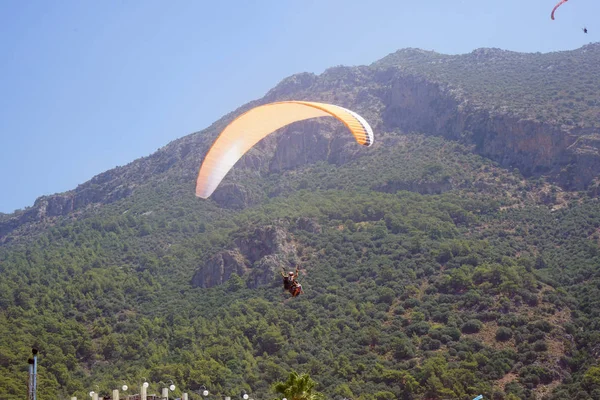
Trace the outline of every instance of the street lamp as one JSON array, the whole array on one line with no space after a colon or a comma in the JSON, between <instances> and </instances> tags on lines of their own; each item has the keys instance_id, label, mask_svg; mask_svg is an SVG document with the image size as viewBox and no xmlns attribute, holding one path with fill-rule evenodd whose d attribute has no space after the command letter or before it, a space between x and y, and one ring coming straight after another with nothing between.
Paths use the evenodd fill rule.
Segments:
<instances>
[{"instance_id":1,"label":"street lamp","mask_svg":"<svg viewBox=\"0 0 600 400\"><path fill-rule=\"evenodd\" d=\"M33 400L34 396L34 384L33 386L34 378L34 359L29 357L28 362L29 366L29 370L28 395L28 400Z\"/></svg>"},{"instance_id":2,"label":"street lamp","mask_svg":"<svg viewBox=\"0 0 600 400\"><path fill-rule=\"evenodd\" d=\"M207 389L205 385L201 385L200 388L204 390L201 392L199 391L197 392L205 397L209 395L209 391Z\"/></svg>"},{"instance_id":3,"label":"street lamp","mask_svg":"<svg viewBox=\"0 0 600 400\"><path fill-rule=\"evenodd\" d=\"M162 382L163 381L159 382L163 387L162 388L162 393L161 398L168 400L169 393L169 389L170 391L174 391L176 387L173 383L172 379L168 381L171 383L170 386L166 387L166 383Z\"/></svg>"},{"instance_id":4,"label":"street lamp","mask_svg":"<svg viewBox=\"0 0 600 400\"><path fill-rule=\"evenodd\" d=\"M147 389L149 386L148 382L145 380L148 380L144 377L143 376L144 381L141 388L140 400L147 400Z\"/></svg>"}]
</instances>

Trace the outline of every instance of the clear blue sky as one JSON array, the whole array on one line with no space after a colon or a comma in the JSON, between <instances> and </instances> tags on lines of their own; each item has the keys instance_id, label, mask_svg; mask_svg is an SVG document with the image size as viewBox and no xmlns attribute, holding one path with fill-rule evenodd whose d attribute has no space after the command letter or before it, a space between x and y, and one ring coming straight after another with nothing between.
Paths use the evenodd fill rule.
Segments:
<instances>
[{"instance_id":1,"label":"clear blue sky","mask_svg":"<svg viewBox=\"0 0 600 400\"><path fill-rule=\"evenodd\" d=\"M320 73L330 66L368 64L400 48L413 47L453 54L466 53L480 47L496 47L515 51L540 52L574 49L600 38L600 2L596 0L571 0L558 9L555 22L548 15L557 0L223 0L58 0L5 0L0 2L0 210L7 213L30 206L38 196L67 191L104 171L148 155L173 140L199 130L248 101L259 98L286 76L304 71ZM587 36L580 30L585 24L591 32Z\"/></svg>"}]
</instances>

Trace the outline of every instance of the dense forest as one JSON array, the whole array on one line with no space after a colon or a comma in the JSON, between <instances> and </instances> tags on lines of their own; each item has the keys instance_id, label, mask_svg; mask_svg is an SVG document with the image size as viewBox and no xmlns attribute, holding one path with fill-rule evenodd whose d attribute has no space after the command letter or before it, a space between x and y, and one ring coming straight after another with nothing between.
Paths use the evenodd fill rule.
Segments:
<instances>
[{"instance_id":1,"label":"dense forest","mask_svg":"<svg viewBox=\"0 0 600 400\"><path fill-rule=\"evenodd\" d=\"M194 198L196 161L166 172L159 171L125 197L25 224L4 235L0 251L0 398L10 400L26 397L28 362L32 347L39 349L38 399L86 398L92 389L106 397L126 383L134 394L145 380L153 394L171 380L176 386L173 399L185 392L198 399L203 386L210 391L209 397L237 397L246 392L254 398L283 398L289 385L314 384L315 398L378 400L391 399L471 399L480 394L489 399L600 399L600 313L595 307L600 304L600 207L595 187L570 192L539 175L527 175L476 153L474 143L393 129L375 132L378 146L338 159L311 160L285 169L254 168L243 160L223 182L251 194L251 201L228 203ZM293 299L282 290L280 271L298 268L305 294ZM306 122L285 133L288 137L331 128ZM278 133L272 149L268 143L251 159L290 144ZM333 138L345 134L333 128ZM0 223L13 217L0 214Z\"/></svg>"}]
</instances>

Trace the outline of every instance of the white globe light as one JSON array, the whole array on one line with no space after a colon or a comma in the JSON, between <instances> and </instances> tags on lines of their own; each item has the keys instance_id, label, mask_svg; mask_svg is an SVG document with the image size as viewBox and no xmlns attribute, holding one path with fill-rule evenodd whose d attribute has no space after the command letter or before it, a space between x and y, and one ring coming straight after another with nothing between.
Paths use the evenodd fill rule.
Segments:
<instances>
[{"instance_id":1,"label":"white globe light","mask_svg":"<svg viewBox=\"0 0 600 400\"><path fill-rule=\"evenodd\" d=\"M208 390L204 390L202 394L205 396L208 396L209 392Z\"/></svg>"},{"instance_id":2,"label":"white globe light","mask_svg":"<svg viewBox=\"0 0 600 400\"><path fill-rule=\"evenodd\" d=\"M122 388L123 391L127 391L128 387L127 385L123 385Z\"/></svg>"},{"instance_id":3,"label":"white globe light","mask_svg":"<svg viewBox=\"0 0 600 400\"><path fill-rule=\"evenodd\" d=\"M246 400L249 398L248 394L245 393L243 396L243 399Z\"/></svg>"},{"instance_id":4,"label":"white globe light","mask_svg":"<svg viewBox=\"0 0 600 400\"><path fill-rule=\"evenodd\" d=\"M176 387L175 386L174 384L171 384L169 387L170 390L173 391L174 391Z\"/></svg>"},{"instance_id":5,"label":"white globe light","mask_svg":"<svg viewBox=\"0 0 600 400\"><path fill-rule=\"evenodd\" d=\"M89 396L92 397L93 397L93 396L95 392L94 391L90 391L92 392L89 392Z\"/></svg>"},{"instance_id":6,"label":"white globe light","mask_svg":"<svg viewBox=\"0 0 600 400\"><path fill-rule=\"evenodd\" d=\"M148 382L144 382L142 386L145 388L147 388L149 386Z\"/></svg>"}]
</instances>

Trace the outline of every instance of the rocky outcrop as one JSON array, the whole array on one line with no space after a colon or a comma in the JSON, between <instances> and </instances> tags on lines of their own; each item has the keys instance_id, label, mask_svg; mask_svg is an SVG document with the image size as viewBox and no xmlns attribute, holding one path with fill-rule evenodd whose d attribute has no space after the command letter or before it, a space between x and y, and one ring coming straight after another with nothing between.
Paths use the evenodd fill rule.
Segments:
<instances>
[{"instance_id":1,"label":"rocky outcrop","mask_svg":"<svg viewBox=\"0 0 600 400\"><path fill-rule=\"evenodd\" d=\"M301 217L297 219L296 224L299 229L312 233L316 233L317 234L322 232L322 228L315 219L306 217Z\"/></svg>"},{"instance_id":2,"label":"rocky outcrop","mask_svg":"<svg viewBox=\"0 0 600 400\"><path fill-rule=\"evenodd\" d=\"M258 194L251 191L252 190L240 184L234 183L222 183L215 191L210 198L223 207L234 209L242 209L250 206L256 203L259 199Z\"/></svg>"},{"instance_id":3,"label":"rocky outcrop","mask_svg":"<svg viewBox=\"0 0 600 400\"><path fill-rule=\"evenodd\" d=\"M566 149L568 159L568 163L561 167L557 177L558 183L565 188L580 190L588 188L591 183L597 178L600 171L600 133L590 134L586 133L577 137L574 143Z\"/></svg>"},{"instance_id":4,"label":"rocky outcrop","mask_svg":"<svg viewBox=\"0 0 600 400\"><path fill-rule=\"evenodd\" d=\"M329 152L330 137L326 137L324 133L319 129L322 125L312 121L296 125L292 128L287 130L280 138L274 155L270 163L269 172L278 172L291 169L311 163L327 159Z\"/></svg>"},{"instance_id":5,"label":"rocky outcrop","mask_svg":"<svg viewBox=\"0 0 600 400\"><path fill-rule=\"evenodd\" d=\"M289 264L285 258L285 256L280 254L274 254L272 255L267 255L258 260L250 271L247 277L247 286L250 288L254 288L272 283L273 283L274 279L273 277L278 275L282 267L286 268Z\"/></svg>"},{"instance_id":6,"label":"rocky outcrop","mask_svg":"<svg viewBox=\"0 0 600 400\"><path fill-rule=\"evenodd\" d=\"M269 165L269 172L275 173L296 168L321 161L326 161L332 164L341 165L365 153L365 147L358 146L345 127L340 127L338 122L324 122L308 121L297 125L293 128L287 129L278 139L275 151Z\"/></svg>"},{"instance_id":7,"label":"rocky outcrop","mask_svg":"<svg viewBox=\"0 0 600 400\"><path fill-rule=\"evenodd\" d=\"M557 126L520 118L510 114L504 114L485 109L475 109L469 106L468 102L462 101L456 91L414 76L398 76L394 80L384 102L387 106L382 116L387 130L400 129L407 132L416 131L439 136L469 144L475 144L476 150L480 155L491 158L507 168L518 168L524 176L546 173L568 188L583 189L600 170L599 143L596 139L581 141L581 146L585 141L587 145L585 152L573 146L581 132L575 130L567 131ZM563 172L568 165L572 165L575 170L583 172L576 177Z\"/></svg>"},{"instance_id":8,"label":"rocky outcrop","mask_svg":"<svg viewBox=\"0 0 600 400\"><path fill-rule=\"evenodd\" d=\"M120 184L115 187L103 186L89 182L88 184L81 186L74 191L62 194L41 197L36 200L33 206L11 217L0 223L0 239L24 224L42 222L46 220L70 214L74 211L83 209L92 204L108 204L129 196L132 192L134 185Z\"/></svg>"},{"instance_id":9,"label":"rocky outcrop","mask_svg":"<svg viewBox=\"0 0 600 400\"><path fill-rule=\"evenodd\" d=\"M248 269L244 256L237 251L228 250L217 254L207 261L203 268L194 275L192 279L192 285L196 287L202 287L204 288L211 287L222 284L224 282L234 273L240 276L244 275Z\"/></svg>"},{"instance_id":10,"label":"rocky outcrop","mask_svg":"<svg viewBox=\"0 0 600 400\"><path fill-rule=\"evenodd\" d=\"M278 254L294 254L295 248L287 230L280 226L271 225L268 226L256 228L250 235L235 239L234 243L241 253L245 255L250 264L253 264L267 255Z\"/></svg>"},{"instance_id":11,"label":"rocky outcrop","mask_svg":"<svg viewBox=\"0 0 600 400\"><path fill-rule=\"evenodd\" d=\"M198 268L193 277L191 282L193 286L207 288L222 284L228 280L232 273L246 278L247 286L252 288L271 283L282 267L286 268L290 265L290 261L296 258L296 248L290 233L281 226L271 225L254 229L250 234L239 237L234 241L235 248L218 253Z\"/></svg>"}]
</instances>

